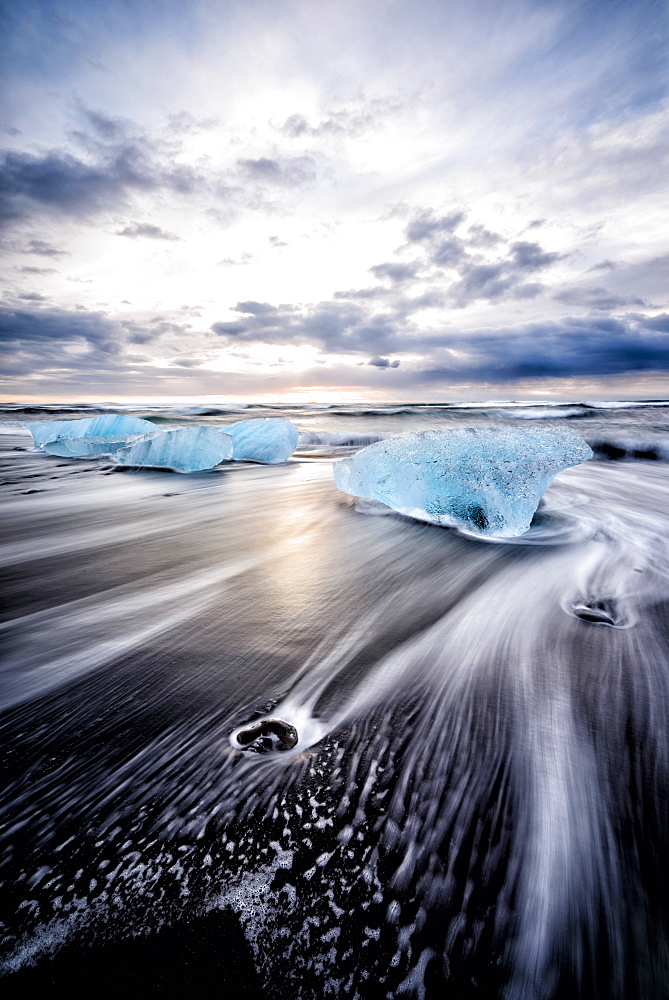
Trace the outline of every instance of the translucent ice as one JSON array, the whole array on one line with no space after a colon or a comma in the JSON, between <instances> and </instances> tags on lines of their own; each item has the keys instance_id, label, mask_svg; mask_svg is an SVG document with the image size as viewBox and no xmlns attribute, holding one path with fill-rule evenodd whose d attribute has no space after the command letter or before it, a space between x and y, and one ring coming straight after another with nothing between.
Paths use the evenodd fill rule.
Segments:
<instances>
[{"instance_id":1,"label":"translucent ice","mask_svg":"<svg viewBox=\"0 0 669 1000\"><path fill-rule=\"evenodd\" d=\"M35 446L51 454L66 457L89 457L95 455L111 453L126 444L131 435L154 433L158 432L156 425L144 419L118 414L108 414L99 416L74 420L33 422L24 424L32 435Z\"/></svg>"},{"instance_id":2,"label":"translucent ice","mask_svg":"<svg viewBox=\"0 0 669 1000\"><path fill-rule=\"evenodd\" d=\"M181 472L196 472L212 468L221 462L232 457L233 443L231 437L211 427L200 426L180 428L138 438L130 445L119 450L116 454L116 460L119 465L161 468L166 468Z\"/></svg>"},{"instance_id":3,"label":"translucent ice","mask_svg":"<svg viewBox=\"0 0 669 1000\"><path fill-rule=\"evenodd\" d=\"M298 431L291 421L283 418L259 418L235 422L223 428L223 433L230 435L233 440L233 460L248 460L268 464L276 464L286 461L293 453L297 445Z\"/></svg>"},{"instance_id":4,"label":"translucent ice","mask_svg":"<svg viewBox=\"0 0 669 1000\"><path fill-rule=\"evenodd\" d=\"M587 460L594 453L580 437L569 429L548 427L507 428L488 426L417 432L377 442L334 464L334 478L339 489L355 496L373 498L406 515L445 526L458 526L480 535L503 537L517 536L527 531L541 496L559 471Z\"/></svg>"},{"instance_id":5,"label":"translucent ice","mask_svg":"<svg viewBox=\"0 0 669 1000\"><path fill-rule=\"evenodd\" d=\"M145 436L146 432L144 434L88 436L65 438L58 438L48 441L41 446L41 450L53 455L70 458L81 458L112 454L122 447L127 445L137 438ZM154 433L158 430L154 427Z\"/></svg>"}]
</instances>

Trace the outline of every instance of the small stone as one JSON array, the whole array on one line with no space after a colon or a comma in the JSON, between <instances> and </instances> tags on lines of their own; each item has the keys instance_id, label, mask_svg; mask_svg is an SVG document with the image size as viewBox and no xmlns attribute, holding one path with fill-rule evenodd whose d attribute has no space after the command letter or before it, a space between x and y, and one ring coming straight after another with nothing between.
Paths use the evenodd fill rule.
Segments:
<instances>
[{"instance_id":1,"label":"small stone","mask_svg":"<svg viewBox=\"0 0 669 1000\"><path fill-rule=\"evenodd\" d=\"M296 728L281 719L273 718L260 720L244 729L237 734L236 739L243 749L258 753L265 753L273 751L283 752L294 748L298 741L298 734Z\"/></svg>"}]
</instances>

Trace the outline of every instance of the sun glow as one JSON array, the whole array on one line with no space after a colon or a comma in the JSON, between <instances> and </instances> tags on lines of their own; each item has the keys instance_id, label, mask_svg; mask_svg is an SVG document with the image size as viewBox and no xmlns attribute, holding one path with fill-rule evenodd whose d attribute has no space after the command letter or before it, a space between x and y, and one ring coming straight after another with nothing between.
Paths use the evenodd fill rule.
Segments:
<instances>
[{"instance_id":1,"label":"sun glow","mask_svg":"<svg viewBox=\"0 0 669 1000\"><path fill-rule=\"evenodd\" d=\"M235 373L255 372L259 369L289 372L299 372L308 370L317 365L332 364L350 364L352 359L343 355L323 355L316 347L307 344L293 345L248 344L239 349L217 352L216 356L204 361L199 367L204 371Z\"/></svg>"}]
</instances>

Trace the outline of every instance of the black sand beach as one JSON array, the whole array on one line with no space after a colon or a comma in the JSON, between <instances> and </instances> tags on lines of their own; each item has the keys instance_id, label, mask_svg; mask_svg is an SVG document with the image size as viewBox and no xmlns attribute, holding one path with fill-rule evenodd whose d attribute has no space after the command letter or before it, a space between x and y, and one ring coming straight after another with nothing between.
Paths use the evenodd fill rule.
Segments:
<instances>
[{"instance_id":1,"label":"black sand beach","mask_svg":"<svg viewBox=\"0 0 669 1000\"><path fill-rule=\"evenodd\" d=\"M385 997L662 999L669 991L668 879L669 857L669 406L589 408L568 407L249 410L243 416L286 415L304 432L296 456L280 467L233 463L196 475L116 468L107 460L68 461L34 451L16 421L65 415L6 411L2 438L4 657L0 690L3 740L2 849L3 988L14 996L46 985L90 992L102 983L142 996ZM336 491L331 461L378 436L436 425L565 420L595 448L595 460L561 473L550 488L527 535L497 544L418 522ZM296 726L300 742L286 753L248 754L234 747L234 730L270 713ZM136 408L151 420L222 425L240 416L227 412L178 413Z\"/></svg>"}]
</instances>

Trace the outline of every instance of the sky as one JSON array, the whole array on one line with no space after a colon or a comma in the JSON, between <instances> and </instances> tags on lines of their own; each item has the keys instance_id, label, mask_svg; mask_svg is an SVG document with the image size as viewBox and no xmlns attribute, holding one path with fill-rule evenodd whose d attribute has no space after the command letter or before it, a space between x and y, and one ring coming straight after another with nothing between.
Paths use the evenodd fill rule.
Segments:
<instances>
[{"instance_id":1,"label":"sky","mask_svg":"<svg viewBox=\"0 0 669 1000\"><path fill-rule=\"evenodd\" d=\"M0 310L3 400L333 400L629 399L669 397L668 4L663 0L225 0L2 0L0 204L3 292Z\"/></svg>"}]
</instances>

